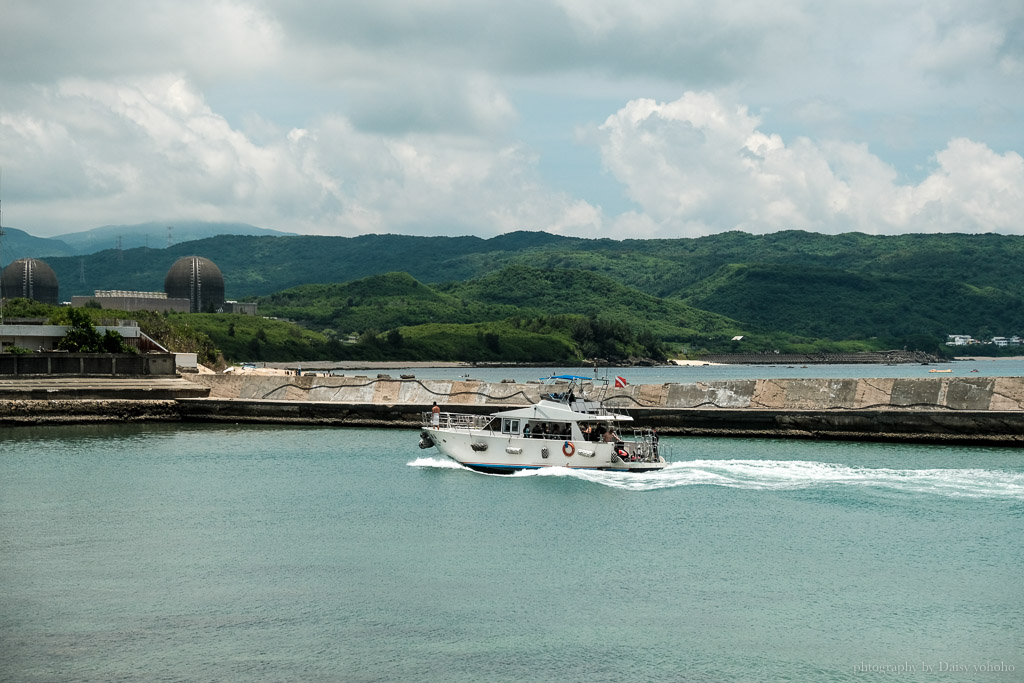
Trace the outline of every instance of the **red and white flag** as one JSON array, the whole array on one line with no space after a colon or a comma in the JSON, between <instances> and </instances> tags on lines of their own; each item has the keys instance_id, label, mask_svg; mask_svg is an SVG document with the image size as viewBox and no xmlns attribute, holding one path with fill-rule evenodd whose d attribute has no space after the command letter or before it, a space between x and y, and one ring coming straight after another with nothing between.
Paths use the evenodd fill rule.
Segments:
<instances>
[{"instance_id":1,"label":"red and white flag","mask_svg":"<svg viewBox=\"0 0 1024 683\"><path fill-rule=\"evenodd\" d=\"M617 388L621 388L625 387L628 383L624 377L620 376L616 376L614 386Z\"/></svg>"}]
</instances>

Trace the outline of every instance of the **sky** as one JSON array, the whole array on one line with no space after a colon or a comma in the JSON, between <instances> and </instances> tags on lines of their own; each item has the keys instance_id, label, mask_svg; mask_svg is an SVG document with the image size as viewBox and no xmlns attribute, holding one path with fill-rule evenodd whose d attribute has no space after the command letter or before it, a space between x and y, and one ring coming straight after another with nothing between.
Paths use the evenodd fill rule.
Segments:
<instances>
[{"instance_id":1,"label":"sky","mask_svg":"<svg viewBox=\"0 0 1024 683\"><path fill-rule=\"evenodd\" d=\"M516 230L538 230L579 237L695 237L732 230L762 233L791 229L879 234L950 232L1024 234L1024 3L1020 0L719 0L517 0L376 0L369 2L287 0L0 0L0 194L3 224L46 237L108 225L180 220L231 221L297 233L350 236L367 233L492 236Z\"/></svg>"}]
</instances>

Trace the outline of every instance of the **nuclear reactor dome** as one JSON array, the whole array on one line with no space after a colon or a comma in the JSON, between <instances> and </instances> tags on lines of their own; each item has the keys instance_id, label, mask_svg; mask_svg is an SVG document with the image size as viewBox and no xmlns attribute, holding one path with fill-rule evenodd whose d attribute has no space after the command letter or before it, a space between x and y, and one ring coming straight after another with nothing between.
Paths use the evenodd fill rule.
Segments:
<instances>
[{"instance_id":1,"label":"nuclear reactor dome","mask_svg":"<svg viewBox=\"0 0 1024 683\"><path fill-rule=\"evenodd\" d=\"M165 279L164 290L169 298L184 298L190 300L190 312L211 312L223 303L225 290L222 273L216 265L208 259L196 256L189 256L178 259L169 270Z\"/></svg>"},{"instance_id":2,"label":"nuclear reactor dome","mask_svg":"<svg viewBox=\"0 0 1024 683\"><path fill-rule=\"evenodd\" d=\"M59 303L59 290L57 277L51 267L43 261L35 258L22 258L13 262L5 268L0 276L0 294L5 298L27 298L43 303L55 305Z\"/></svg>"}]
</instances>

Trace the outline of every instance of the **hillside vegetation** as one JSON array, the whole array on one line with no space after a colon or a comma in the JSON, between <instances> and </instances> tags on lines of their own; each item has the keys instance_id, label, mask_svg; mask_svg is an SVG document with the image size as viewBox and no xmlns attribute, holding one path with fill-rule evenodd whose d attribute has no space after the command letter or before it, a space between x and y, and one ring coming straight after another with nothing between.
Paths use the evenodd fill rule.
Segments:
<instances>
[{"instance_id":1,"label":"hillside vegetation","mask_svg":"<svg viewBox=\"0 0 1024 683\"><path fill-rule=\"evenodd\" d=\"M877 236L854 233L832 236L788 230L766 236L732 232L694 239L590 240L530 232L512 233L495 238L368 235L350 238L316 237L221 236L159 249L109 250L82 257L47 259L60 278L62 299L100 289L161 290L168 267L181 255L200 254L213 260L224 273L228 298L260 298L265 313L299 321L309 329L339 338L431 324L479 324L541 316L571 315L620 321L677 347L752 350L787 347L920 346L933 351L946 334L1010 335L1022 332L1024 236L954 234ZM388 280L362 280L391 273Z\"/></svg>"}]
</instances>

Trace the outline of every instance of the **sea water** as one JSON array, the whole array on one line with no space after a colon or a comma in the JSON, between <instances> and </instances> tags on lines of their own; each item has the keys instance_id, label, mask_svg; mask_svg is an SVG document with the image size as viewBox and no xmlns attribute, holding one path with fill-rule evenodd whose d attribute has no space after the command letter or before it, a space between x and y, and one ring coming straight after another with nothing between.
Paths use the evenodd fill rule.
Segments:
<instances>
[{"instance_id":1,"label":"sea water","mask_svg":"<svg viewBox=\"0 0 1024 683\"><path fill-rule=\"evenodd\" d=\"M1021 450L772 440L663 438L671 464L662 472L636 475L555 469L509 476L480 475L417 446L417 430L149 424L5 429L0 433L0 681L338 680L343 681L699 681L1024 680L1024 457Z\"/></svg>"}]
</instances>

